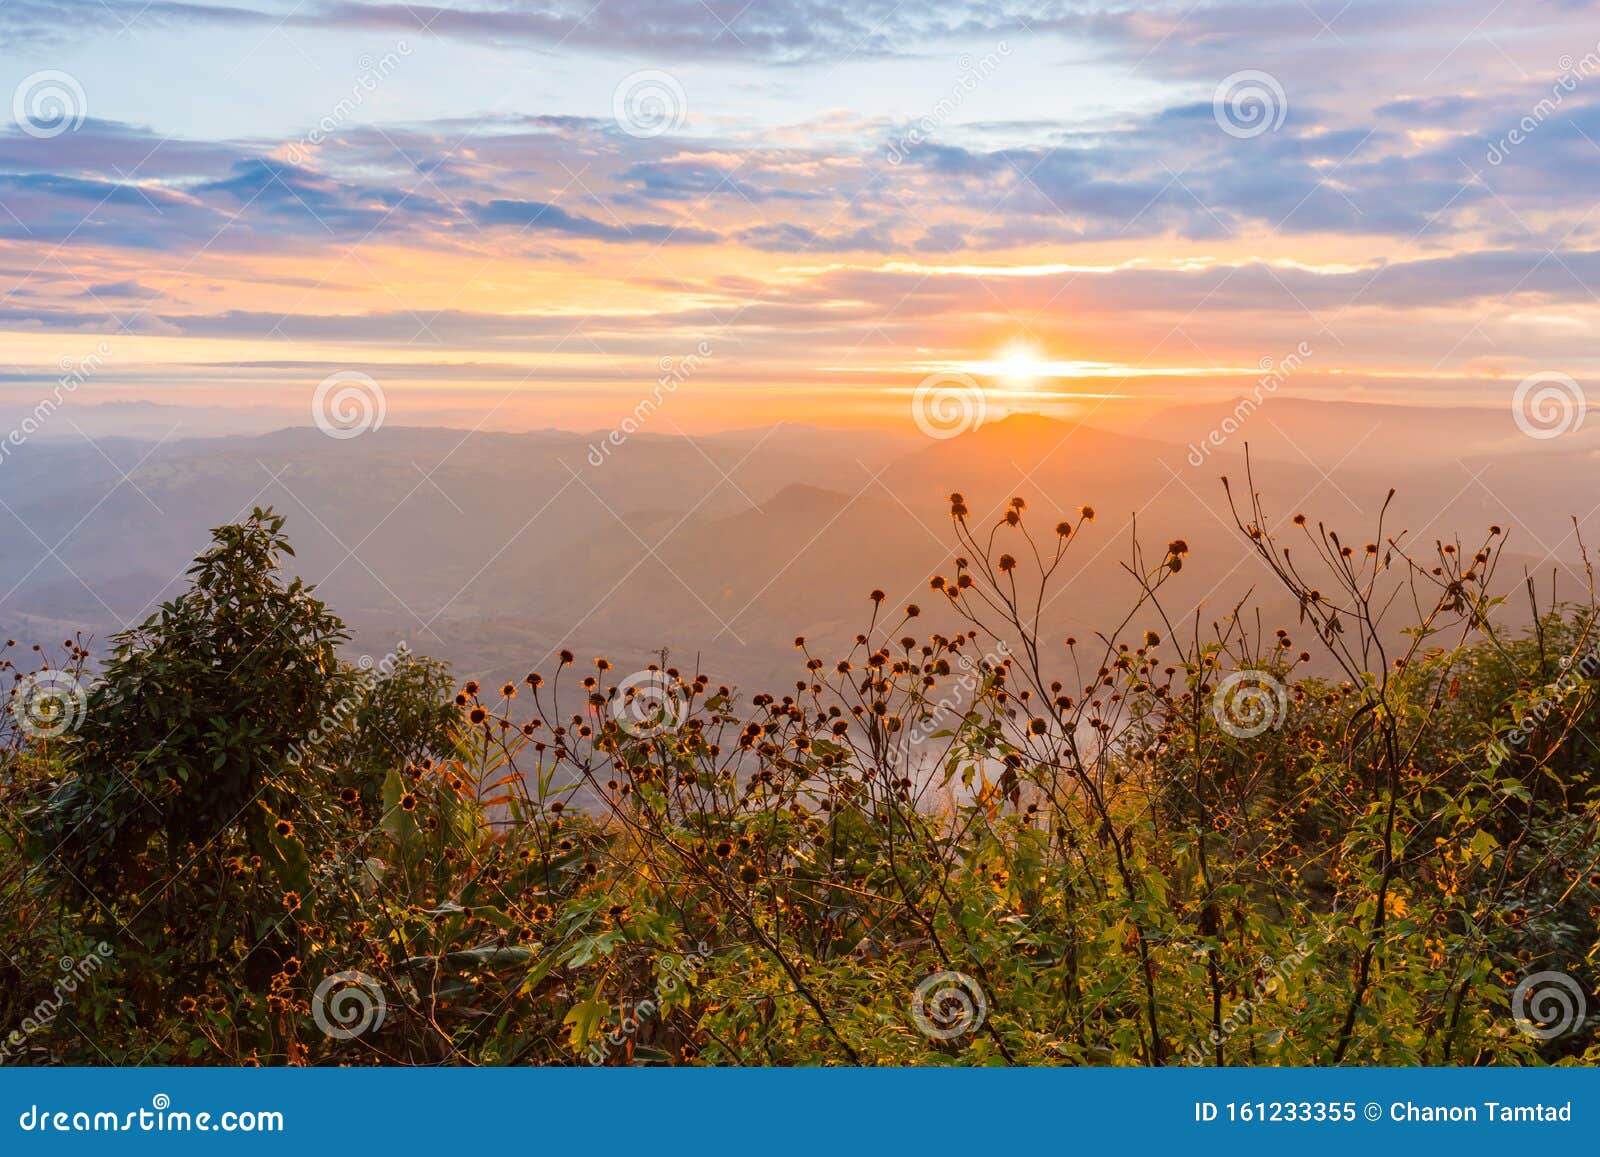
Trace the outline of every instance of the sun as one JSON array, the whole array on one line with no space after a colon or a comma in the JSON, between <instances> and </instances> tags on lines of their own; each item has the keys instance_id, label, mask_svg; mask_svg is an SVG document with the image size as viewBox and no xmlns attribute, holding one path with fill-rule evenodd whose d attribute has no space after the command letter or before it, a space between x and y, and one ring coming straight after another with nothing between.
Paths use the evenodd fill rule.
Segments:
<instances>
[{"instance_id":1,"label":"sun","mask_svg":"<svg viewBox=\"0 0 1600 1157\"><path fill-rule=\"evenodd\" d=\"M986 357L955 364L962 372L973 375L985 382L985 388L997 394L1016 393L1035 393L1047 382L1068 373L1072 366L1080 363L1069 363L1055 360L1038 346L1024 338L1015 337Z\"/></svg>"},{"instance_id":2,"label":"sun","mask_svg":"<svg viewBox=\"0 0 1600 1157\"><path fill-rule=\"evenodd\" d=\"M1018 387L1026 387L1035 384L1044 374L1044 365L1038 352L1034 347L1022 342L1012 342L1002 353L996 364L997 375L1011 385Z\"/></svg>"}]
</instances>

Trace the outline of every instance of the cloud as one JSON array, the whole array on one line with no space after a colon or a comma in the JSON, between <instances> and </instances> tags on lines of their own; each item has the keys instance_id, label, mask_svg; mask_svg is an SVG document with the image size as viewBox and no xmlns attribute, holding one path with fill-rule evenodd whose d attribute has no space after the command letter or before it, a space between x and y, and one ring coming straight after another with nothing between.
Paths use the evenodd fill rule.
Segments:
<instances>
[{"instance_id":1,"label":"cloud","mask_svg":"<svg viewBox=\"0 0 1600 1157\"><path fill-rule=\"evenodd\" d=\"M1000 2L977 9L958 0L929 0L914 6L895 0L862 0L846 5L827 0L561 0L549 4L489 6L376 3L368 0L326 0L276 11L264 6L129 0L64 0L50 5L15 0L0 8L0 26L14 36L33 40L57 38L64 20L104 20L108 14L121 22L172 29L211 25L232 29L287 27L417 33L499 45L531 45L575 51L644 54L658 59L757 60L790 63L914 54L931 40L1018 34L1031 27L1084 31L1096 22L1061 3L1031 4Z\"/></svg>"},{"instance_id":2,"label":"cloud","mask_svg":"<svg viewBox=\"0 0 1600 1157\"><path fill-rule=\"evenodd\" d=\"M890 253L898 249L888 229L877 226L864 226L858 229L826 232L795 224L757 225L738 234L736 240L754 249L780 253L844 253L857 252Z\"/></svg>"},{"instance_id":3,"label":"cloud","mask_svg":"<svg viewBox=\"0 0 1600 1157\"><path fill-rule=\"evenodd\" d=\"M619 181L632 187L637 197L644 200L699 202L718 197L736 197L755 204L776 200L813 201L825 199L827 195L814 189L787 188L772 184L757 184L739 177L739 173L745 166L743 161L735 165L705 160L691 154L666 160L640 163L629 166L619 176ZM759 172L759 160L753 168Z\"/></svg>"},{"instance_id":4,"label":"cloud","mask_svg":"<svg viewBox=\"0 0 1600 1157\"><path fill-rule=\"evenodd\" d=\"M279 219L285 218L303 225L313 222L332 236L367 235L384 228L414 225L418 218L442 219L448 212L446 205L423 191L342 180L292 164L254 156L237 162L230 177L194 187L195 195L224 194L243 210L253 209Z\"/></svg>"},{"instance_id":5,"label":"cloud","mask_svg":"<svg viewBox=\"0 0 1600 1157\"><path fill-rule=\"evenodd\" d=\"M127 279L119 281L96 284L87 286L84 291L87 296L98 300L113 299L146 299L160 295L158 291L146 286L136 279Z\"/></svg>"},{"instance_id":6,"label":"cloud","mask_svg":"<svg viewBox=\"0 0 1600 1157\"><path fill-rule=\"evenodd\" d=\"M647 223L604 222L569 212L550 202L496 199L483 204L468 202L467 208L477 222L485 227L514 226L526 230L543 230L607 242L646 242L658 244L710 244L720 239L716 233L688 226Z\"/></svg>"},{"instance_id":7,"label":"cloud","mask_svg":"<svg viewBox=\"0 0 1600 1157\"><path fill-rule=\"evenodd\" d=\"M636 140L607 118L530 113L337 127L304 149L257 138L189 140L101 119L47 142L0 131L0 230L14 260L59 256L73 277L61 285L23 269L0 326L46 333L107 325L132 301L145 331L208 339L359 346L420 341L462 351L550 351L577 332L590 348L648 357L705 328L736 333L752 363L796 349L830 367L889 343L923 352L991 339L994 329L1038 328L1074 348L1122 339L1130 363L1194 315L1206 328L1189 339L1235 347L1282 337L1355 313L1400 350L1436 341L1427 364L1451 352L1480 315L1519 307L1543 326L1570 325L1600 273L1600 222L1586 222L1600 161L1600 88L1579 87L1553 102L1549 77L1506 78L1452 94L1413 70L1417 92L1327 92L1275 62L1290 97L1282 128L1241 140L1218 126L1206 82L1148 91L1146 103L1091 117L960 121L907 144L902 119L834 116L775 126L734 112L696 123L693 133ZM1206 30L1251 44L1239 8L1098 14L1102 42L1198 45L1209 61L1225 55ZM559 275L563 310L494 314L483 289L526 284L542 295ZM884 52L954 29L949 7L893 17ZM1387 18L1363 3L1335 22L1351 47L1397 23L1421 30L1417 14ZM765 59L758 31L810 7L757 5L734 23L753 37L742 63ZM881 9L868 5L787 38L797 52L829 40ZM560 6L499 12L509 26L568 27L577 16ZM650 41L673 4L648 0L627 35ZM1532 115L1538 122L1494 165L1484 150ZM350 21L374 18L359 4L316 9ZM1004 21L1004 9L972 16L968 34ZM208 266L204 285L176 275L194 262ZM1007 267L1054 264L1061 269L1027 276Z\"/></svg>"}]
</instances>

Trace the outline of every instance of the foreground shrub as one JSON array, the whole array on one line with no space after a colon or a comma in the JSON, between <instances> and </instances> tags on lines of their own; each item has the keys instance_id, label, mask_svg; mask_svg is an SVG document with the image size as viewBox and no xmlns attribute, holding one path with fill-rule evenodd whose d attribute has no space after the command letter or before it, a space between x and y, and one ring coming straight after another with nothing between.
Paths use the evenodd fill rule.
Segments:
<instances>
[{"instance_id":1,"label":"foreground shrub","mask_svg":"<svg viewBox=\"0 0 1600 1157\"><path fill-rule=\"evenodd\" d=\"M254 1063L1521 1064L1600 1058L1593 998L1600 889L1595 853L1594 606L1529 609L1527 633L1506 632L1508 609L1491 592L1501 536L1494 527L1474 546L1438 541L1421 557L1381 525L1351 542L1297 515L1287 544L1251 485L1235 507L1240 537L1302 609L1295 629L1258 630L1242 608L1208 632L1169 610L1189 549L1181 540L1127 559L1133 602L1125 621L1092 640L1044 638L1044 613L1094 515L1087 508L1039 533L1020 498L980 525L961 495L950 496L957 555L930 583L928 613L872 593L870 622L845 655L823 657L796 639L801 677L789 693L749 696L666 662L627 674L562 653L557 668L496 689L468 683L450 700L440 667L404 653L373 678L335 656L345 631L308 589L279 577L282 521L268 511L218 533L187 594L117 643L75 732L15 737L6 762L7 939L16 943L7 1028L29 1061ZM103 941L111 956L42 1026L35 1012L52 956L80 956ZM953 624L919 637L913 620Z\"/></svg>"}]
</instances>

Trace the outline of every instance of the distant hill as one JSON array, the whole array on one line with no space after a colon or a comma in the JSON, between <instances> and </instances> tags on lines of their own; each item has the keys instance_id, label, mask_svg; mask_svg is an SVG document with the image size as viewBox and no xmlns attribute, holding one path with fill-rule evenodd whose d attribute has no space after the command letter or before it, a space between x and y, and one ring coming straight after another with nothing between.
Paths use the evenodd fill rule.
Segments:
<instances>
[{"instance_id":1,"label":"distant hill","mask_svg":"<svg viewBox=\"0 0 1600 1157\"><path fill-rule=\"evenodd\" d=\"M1246 438L1256 459L1256 485L1280 521L1300 509L1363 541L1390 485L1400 488L1388 524L1426 540L1450 530L1476 537L1492 521L1512 529L1503 578L1525 563L1566 591L1581 579L1569 516L1579 515L1596 539L1594 500L1574 484L1595 462L1586 442L1572 438L1490 445L1508 415L1281 399L1250 417L1241 433L1194 466L1185 447L1210 408L1186 406L1152 417L1135 433L1021 414L947 440L791 425L698 437L642 433L594 459L597 432L486 433L398 426L339 441L307 427L223 438L30 440L0 465L0 629L19 638L57 640L77 626L103 637L174 590L207 529L267 503L287 514L300 570L357 629L356 649L381 656L399 640L452 661L462 677L520 676L562 646L636 665L660 649L745 687L786 687L797 673L792 638L805 633L825 648L846 643L869 619L868 590L882 587L896 608L912 600L938 612L926 581L953 558L948 493L961 490L983 532L1012 494L1029 500L1029 526L1051 543L1055 521L1086 503L1099 515L1070 555L1060 594L1044 613L1052 631L1081 634L1105 627L1129 602L1126 563L1134 530L1153 548L1181 535L1192 546L1188 566L1169 592L1169 614L1219 616L1262 581L1259 565L1243 551L1218 477L1226 472L1242 497ZM1296 609L1267 601L1264 612L1292 626Z\"/></svg>"},{"instance_id":2,"label":"distant hill","mask_svg":"<svg viewBox=\"0 0 1600 1157\"><path fill-rule=\"evenodd\" d=\"M1350 462L1449 461L1472 454L1514 454L1529 450L1532 442L1518 428L1506 407L1435 406L1345 401L1329 401L1269 395L1259 404L1241 397L1212 402L1174 406L1129 424L1129 429L1150 438L1197 450L1205 457L1209 435L1231 418L1238 423L1238 431L1227 436L1228 443L1247 441L1261 456L1303 463L1311 459L1328 468L1346 454ZM1562 436L1568 445L1600 450L1599 427Z\"/></svg>"}]
</instances>

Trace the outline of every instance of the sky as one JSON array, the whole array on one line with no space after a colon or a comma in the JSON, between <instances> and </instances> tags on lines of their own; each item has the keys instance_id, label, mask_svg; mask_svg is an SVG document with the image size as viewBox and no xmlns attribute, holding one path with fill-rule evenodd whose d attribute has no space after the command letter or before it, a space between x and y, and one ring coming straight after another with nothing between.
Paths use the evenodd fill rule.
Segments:
<instances>
[{"instance_id":1,"label":"sky","mask_svg":"<svg viewBox=\"0 0 1600 1157\"><path fill-rule=\"evenodd\" d=\"M0 396L16 405L66 388L83 401L148 401L268 413L304 424L336 406L376 407L390 423L599 430L661 414L660 433L789 422L903 425L944 420L938 405L1086 416L1245 393L1276 369L1290 392L1315 397L1501 407L1528 376L1592 377L1600 302L1600 16L1589 3L1395 3L1391 0L1150 4L768 0L480 0L410 5L393 0L8 0L0 6L0 95L13 95L0 141Z\"/></svg>"}]
</instances>

